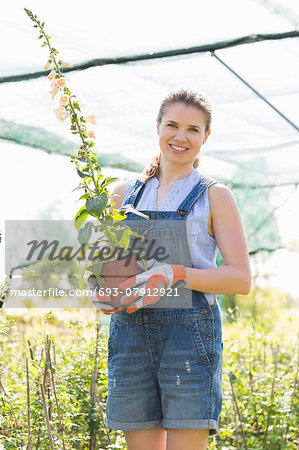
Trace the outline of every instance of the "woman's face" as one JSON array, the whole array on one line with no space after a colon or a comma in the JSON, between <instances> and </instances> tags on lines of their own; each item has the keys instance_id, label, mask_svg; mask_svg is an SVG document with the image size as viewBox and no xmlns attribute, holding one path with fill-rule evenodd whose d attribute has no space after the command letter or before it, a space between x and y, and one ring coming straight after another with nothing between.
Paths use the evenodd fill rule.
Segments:
<instances>
[{"instance_id":1,"label":"woman's face","mask_svg":"<svg viewBox=\"0 0 299 450\"><path fill-rule=\"evenodd\" d=\"M176 103L167 107L165 111L160 124L158 123L157 128L159 136L159 142L162 154L162 158L167 160L172 163L182 165L188 164L193 165L193 162L199 152L201 147L206 140L211 131L205 132L206 120L205 114L198 108L190 105L186 105L182 103Z\"/></svg>"}]
</instances>

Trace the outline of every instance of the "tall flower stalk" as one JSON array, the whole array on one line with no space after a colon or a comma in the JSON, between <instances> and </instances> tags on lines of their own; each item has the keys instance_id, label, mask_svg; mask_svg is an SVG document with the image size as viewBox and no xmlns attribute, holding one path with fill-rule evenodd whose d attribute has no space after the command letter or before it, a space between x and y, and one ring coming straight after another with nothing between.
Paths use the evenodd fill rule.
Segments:
<instances>
[{"instance_id":1,"label":"tall flower stalk","mask_svg":"<svg viewBox=\"0 0 299 450\"><path fill-rule=\"evenodd\" d=\"M112 247L121 246L124 250L128 249L131 235L141 238L137 234L130 230L128 226L122 225L118 222L126 217L126 212L133 212L146 218L143 214L138 212L130 205L126 205L118 210L113 209L113 204L110 200L110 195L107 187L110 183L115 182L118 178L108 177L104 178L101 172L101 167L97 158L97 154L93 151L95 135L93 130L88 129L88 124L96 124L95 115L84 116L81 111L82 107L76 97L71 91L67 84L67 79L63 72L63 68L71 68L71 64L60 59L58 50L51 45L50 41L51 37L45 32L45 23L40 21L30 10L24 8L26 13L39 33L38 39L42 39L41 47L47 47L49 51L49 56L43 71L49 71L48 78L51 83L51 94L53 101L59 96L59 105L53 110L60 121L70 120L70 130L72 134L78 135L80 142L77 155L71 155L71 161L76 167L77 172L81 180L76 190L85 190L79 199L85 201L85 205L80 208L76 214L74 220L75 227L79 232L78 237L84 257L85 250L95 245L91 240L93 230L99 232L96 243L102 242ZM83 272L87 269L100 280L100 273L102 262L98 259L99 251L94 254L93 262L85 265ZM90 215L100 222L95 226L90 222L84 223ZM107 227L107 221L111 225Z\"/></svg>"},{"instance_id":2,"label":"tall flower stalk","mask_svg":"<svg viewBox=\"0 0 299 450\"><path fill-rule=\"evenodd\" d=\"M25 11L34 24L33 26L38 29L39 33L38 39L43 39L41 46L48 47L49 52L49 57L43 69L49 72L48 78L51 83L52 90L50 91L53 101L58 94L60 95L59 106L54 111L58 119L63 122L69 118L70 120L70 129L72 133L80 138L80 147L77 156L71 155L71 161L75 164L78 173L82 180L80 184L86 191L85 199L96 197L104 193L107 185L116 179L111 177L103 179L101 172L101 167L96 157L96 153L92 149L95 145L93 141L95 137L93 130L88 130L87 125L88 122L96 125L96 120L94 115L85 116L82 114L81 107L76 97L67 85L67 80L65 76L62 72L62 69L72 67L72 65L58 58L59 51L53 47L50 42L50 37L46 32L44 28L45 23L40 21L32 12L25 8ZM95 215L94 210L89 213Z\"/></svg>"}]
</instances>

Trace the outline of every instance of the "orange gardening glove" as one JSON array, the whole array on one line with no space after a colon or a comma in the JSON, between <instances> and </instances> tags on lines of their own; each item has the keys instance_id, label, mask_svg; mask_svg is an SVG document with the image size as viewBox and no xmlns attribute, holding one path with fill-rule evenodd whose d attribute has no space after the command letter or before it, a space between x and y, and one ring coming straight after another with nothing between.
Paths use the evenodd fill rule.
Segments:
<instances>
[{"instance_id":1,"label":"orange gardening glove","mask_svg":"<svg viewBox=\"0 0 299 450\"><path fill-rule=\"evenodd\" d=\"M127 312L130 313L134 312L139 309L157 302L165 294L165 290L171 288L180 288L185 286L186 282L186 269L183 265L161 264L157 264L152 268L120 283L119 288L128 290L128 295L124 295L121 299L121 304L127 308Z\"/></svg>"}]
</instances>

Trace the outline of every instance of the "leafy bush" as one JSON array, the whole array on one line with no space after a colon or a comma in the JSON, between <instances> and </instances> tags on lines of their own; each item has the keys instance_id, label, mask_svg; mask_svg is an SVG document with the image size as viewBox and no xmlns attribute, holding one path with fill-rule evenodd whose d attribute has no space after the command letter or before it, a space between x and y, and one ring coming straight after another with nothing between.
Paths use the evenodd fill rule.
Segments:
<instances>
[{"instance_id":1,"label":"leafy bush","mask_svg":"<svg viewBox=\"0 0 299 450\"><path fill-rule=\"evenodd\" d=\"M0 371L0 449L25 449L28 442L27 393L26 357L28 361L30 404L30 432L32 449L50 449L49 438L46 420L48 414L54 449L126 449L123 433L107 430L103 422L107 392L107 324L90 319L90 310L57 310L48 313L43 317L34 314L32 309L23 315L8 316L5 312L1 312L0 341L1 354ZM224 401L219 434L210 441L210 449L296 449L299 443L296 434L296 420L298 416L298 397L296 392L298 381L298 365L296 347L297 340L291 326L289 336L281 332L281 323L277 329L263 320L258 321L240 316L236 319L232 311L229 324L226 320L224 327ZM47 415L42 401L41 384L44 388ZM84 319L82 311L89 315L89 319Z\"/></svg>"}]
</instances>

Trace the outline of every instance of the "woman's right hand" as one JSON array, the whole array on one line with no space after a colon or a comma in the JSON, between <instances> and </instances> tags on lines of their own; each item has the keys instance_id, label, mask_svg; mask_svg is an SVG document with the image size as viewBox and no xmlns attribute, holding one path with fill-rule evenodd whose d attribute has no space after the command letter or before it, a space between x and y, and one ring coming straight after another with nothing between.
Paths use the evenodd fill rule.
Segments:
<instances>
[{"instance_id":1,"label":"woman's right hand","mask_svg":"<svg viewBox=\"0 0 299 450\"><path fill-rule=\"evenodd\" d=\"M90 297L96 309L102 311L105 315L109 315L118 313L122 311L127 308L121 307L123 308L116 308L112 306L109 302L111 303L111 299L109 295L101 295L100 296L98 292L96 292L91 296Z\"/></svg>"},{"instance_id":2,"label":"woman's right hand","mask_svg":"<svg viewBox=\"0 0 299 450\"><path fill-rule=\"evenodd\" d=\"M111 299L109 295L105 293L99 293L99 287L97 283L95 275L91 275L88 280L89 286L89 290L93 291L90 297L96 309L102 311L105 315L109 315L117 313L122 311L127 308L121 307L114 307L111 303Z\"/></svg>"}]
</instances>

